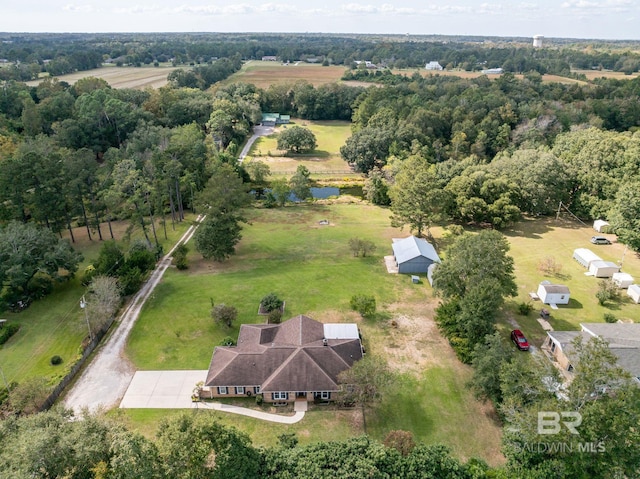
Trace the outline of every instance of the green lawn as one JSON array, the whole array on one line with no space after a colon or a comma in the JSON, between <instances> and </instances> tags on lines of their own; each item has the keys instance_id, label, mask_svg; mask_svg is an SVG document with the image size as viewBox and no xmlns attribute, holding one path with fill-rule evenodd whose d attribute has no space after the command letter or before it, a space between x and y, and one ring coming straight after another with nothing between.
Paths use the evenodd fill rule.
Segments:
<instances>
[{"instance_id":1,"label":"green lawn","mask_svg":"<svg viewBox=\"0 0 640 479\"><path fill-rule=\"evenodd\" d=\"M388 359L393 369L402 374L402 390L366 414L367 432L381 441L391 429L408 429L424 442L444 442L462 457L481 456L493 463L500 462L499 448L500 430L493 418L464 386L471 371L460 363L434 327L431 319L435 300L428 284L412 285L406 275L388 275L381 258L390 252L390 238L409 234L389 227L389 211L366 204L310 204L252 211L235 256L223 263L205 261L195 252L190 253L190 269L182 272L170 270L143 311L130 336L126 353L139 369L207 369L214 346L226 336L237 337L240 323L255 323L265 320L256 314L260 298L273 291L286 301L285 319L302 313L324 322L359 321L367 350ZM331 439L343 439L362 433L364 424L343 411L321 409L314 411L295 426L281 426L236 416L222 416L224 421L250 434L255 444L268 446L281 432L296 431L303 443ZM381 314L376 320L362 321L349 309L349 298L357 293L374 294ZM392 318L411 315L418 329L410 333L401 328L394 333L403 357L399 359L384 345L390 336L389 325ZM209 315L212 301L235 306L238 310L238 324L229 329L214 323ZM163 412L126 411L125 415L133 428L152 435ZM356 235L376 242L377 250L372 257L354 259L348 248L348 239ZM400 345L417 339L405 352ZM322 219L330 220L328 227L317 224Z\"/></svg>"},{"instance_id":2,"label":"green lawn","mask_svg":"<svg viewBox=\"0 0 640 479\"><path fill-rule=\"evenodd\" d=\"M315 134L318 145L317 149L311 152L299 155L279 156L284 153L277 149L277 143L278 131L282 131L284 126L279 127L274 134L257 139L248 154L247 159L254 158L267 163L270 167L274 175L283 174L292 174L300 164L305 165L315 176L329 173L349 175L351 171L340 155L340 148L351 135L351 123L341 121L318 121L294 120L293 124L308 128Z\"/></svg>"},{"instance_id":3,"label":"green lawn","mask_svg":"<svg viewBox=\"0 0 640 479\"><path fill-rule=\"evenodd\" d=\"M545 279L558 284L564 284L569 287L571 296L569 305L561 305L557 311L545 306L551 313L550 324L557 330L577 330L582 322L604 322L604 313L611 313L620 319L640 321L640 306L633 304L626 295L626 290L621 290L619 301L600 307L595 296L600 280L584 274L587 270L571 258L576 248L588 248L606 261L620 262L624 253L623 270L640 280L640 260L636 254L629 250L625 252L624 245L616 243L609 245L592 245L589 240L596 232L590 227L564 219L547 218L523 220L512 229L505 232L511 245L510 253L514 258L518 289L518 297L508 303L506 313L518 321L526 335L539 345L546 335L536 320L542 304L537 301L532 303L536 309L526 318L515 313L517 303L529 300L528 293L537 291L538 284ZM557 277L543 275L538 269L539 262L546 257L552 257L563 266L560 273ZM608 235L613 241L614 235Z\"/></svg>"},{"instance_id":4,"label":"green lawn","mask_svg":"<svg viewBox=\"0 0 640 479\"><path fill-rule=\"evenodd\" d=\"M196 413L212 415L219 423L237 428L250 436L254 446L271 447L278 444L278 435L294 432L302 445L314 442L337 440L357 436L363 433L360 411L354 410L325 410L322 405L315 408L311 407L304 419L296 424L289 425L257 420L236 414L227 414L209 410L200 410ZM117 409L109 414L121 420L131 428L140 432L149 438L154 438L159 424L163 418L180 415L184 411L176 410L142 409Z\"/></svg>"},{"instance_id":5,"label":"green lawn","mask_svg":"<svg viewBox=\"0 0 640 479\"><path fill-rule=\"evenodd\" d=\"M86 289L80 282L84 268L96 258L102 244L96 234L93 242L88 239L86 229L76 228L74 232L76 243L72 246L83 253L85 258L76 277L70 282L57 285L53 293L45 298L35 302L26 310L18 314L2 313L2 317L21 324L21 329L6 343L0 347L0 366L7 380L19 382L27 378L44 376L53 381L66 373L65 368L78 356L82 341L88 334L87 326L79 302ZM191 223L190 219L178 225L175 232L168 227L168 239L164 241L164 236L158 237L167 251ZM116 239L121 240L127 227L126 223L116 222L113 226ZM63 364L55 366L50 365L49 360L54 354L63 357ZM131 237L136 238L141 236L141 231L134 230ZM103 238L107 238L108 227L103 224Z\"/></svg>"}]
</instances>

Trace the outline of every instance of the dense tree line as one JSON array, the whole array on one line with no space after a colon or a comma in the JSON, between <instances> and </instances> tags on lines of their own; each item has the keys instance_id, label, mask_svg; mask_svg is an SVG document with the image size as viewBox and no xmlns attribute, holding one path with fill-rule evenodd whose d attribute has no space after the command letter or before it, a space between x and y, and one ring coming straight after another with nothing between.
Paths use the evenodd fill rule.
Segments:
<instances>
[{"instance_id":1,"label":"dense tree line","mask_svg":"<svg viewBox=\"0 0 640 479\"><path fill-rule=\"evenodd\" d=\"M0 69L0 79L28 80L35 78L42 70L54 75L97 68L106 59L118 65L148 65L171 61L175 65L199 65L210 64L221 58L259 59L266 55L275 56L282 61L310 60L350 66L354 61L363 60L396 68L420 67L435 59L448 68L460 68L467 71L499 67L508 71L520 73L532 71L569 75L571 68L588 69L606 69L630 73L639 70L640 57L634 50L634 45L611 42L605 44L592 42L570 43L556 39L550 40L556 48L533 49L528 38L492 38L417 36L408 38L399 36L302 34L138 34L4 34L0 46L0 57L12 62L12 67Z\"/></svg>"},{"instance_id":2,"label":"dense tree line","mask_svg":"<svg viewBox=\"0 0 640 479\"><path fill-rule=\"evenodd\" d=\"M486 464L476 459L464 463L453 457L445 447L436 445L431 446L390 440L386 446L365 436L344 441L324 442L298 447L295 435L281 435L279 444L266 449L256 448L245 434L220 424L209 414L185 414L162 420L155 438L150 440L104 417L86 415L78 421L67 411L56 409L28 417L13 417L0 422L0 434L3 444L0 454L0 478L48 478L53 477L84 478L88 477L121 479L130 478L148 479L261 478L282 479L296 477L323 478L327 477L342 478L366 477L379 478L396 477L430 479L452 478L465 479L489 477L490 470Z\"/></svg>"}]
</instances>

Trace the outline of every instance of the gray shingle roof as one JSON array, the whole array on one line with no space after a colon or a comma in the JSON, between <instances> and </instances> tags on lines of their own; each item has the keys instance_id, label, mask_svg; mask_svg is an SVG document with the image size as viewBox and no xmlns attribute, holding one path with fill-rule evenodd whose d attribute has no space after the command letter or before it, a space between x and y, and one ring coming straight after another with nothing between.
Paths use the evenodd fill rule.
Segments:
<instances>
[{"instance_id":1,"label":"gray shingle roof","mask_svg":"<svg viewBox=\"0 0 640 479\"><path fill-rule=\"evenodd\" d=\"M215 347L205 385L210 386L261 386L262 391L338 391L337 376L350 367L357 360L362 358L362 347L359 339L328 339L325 346L323 324L301 314L279 325L261 324L255 325L241 324L237 347Z\"/></svg>"}]
</instances>

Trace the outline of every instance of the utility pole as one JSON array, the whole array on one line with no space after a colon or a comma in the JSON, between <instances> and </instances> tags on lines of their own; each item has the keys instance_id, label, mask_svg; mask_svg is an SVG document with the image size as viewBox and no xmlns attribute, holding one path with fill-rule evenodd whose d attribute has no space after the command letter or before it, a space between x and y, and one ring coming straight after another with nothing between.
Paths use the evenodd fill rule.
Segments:
<instances>
[{"instance_id":1,"label":"utility pole","mask_svg":"<svg viewBox=\"0 0 640 479\"><path fill-rule=\"evenodd\" d=\"M92 343L93 339L93 336L88 316L87 309L87 302L85 301L85 297L84 294L82 298L80 301L80 306L82 310L83 308L86 323L88 328L90 340Z\"/></svg>"}]
</instances>

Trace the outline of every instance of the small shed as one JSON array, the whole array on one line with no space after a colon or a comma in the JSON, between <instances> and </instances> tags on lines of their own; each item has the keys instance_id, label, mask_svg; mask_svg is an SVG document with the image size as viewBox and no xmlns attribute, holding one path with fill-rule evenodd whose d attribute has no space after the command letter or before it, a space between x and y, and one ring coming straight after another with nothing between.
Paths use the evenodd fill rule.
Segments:
<instances>
[{"instance_id":1,"label":"small shed","mask_svg":"<svg viewBox=\"0 0 640 479\"><path fill-rule=\"evenodd\" d=\"M440 262L439 257L433 245L421 238L411 236L406 238L394 241L392 247L399 273L427 273L428 269L431 264Z\"/></svg>"},{"instance_id":2,"label":"small shed","mask_svg":"<svg viewBox=\"0 0 640 479\"><path fill-rule=\"evenodd\" d=\"M594 221L593 228L596 232L603 233L607 232L608 228L611 224L604 220L599 219Z\"/></svg>"},{"instance_id":3,"label":"small shed","mask_svg":"<svg viewBox=\"0 0 640 479\"><path fill-rule=\"evenodd\" d=\"M614 273L618 273L620 271L620 267L616 263L608 261L598 260L600 261L592 261L589 266L589 273L598 278L611 278Z\"/></svg>"},{"instance_id":4,"label":"small shed","mask_svg":"<svg viewBox=\"0 0 640 479\"><path fill-rule=\"evenodd\" d=\"M612 275L612 280L614 284L620 288L624 289L630 287L634 282L634 278L627 273L617 272Z\"/></svg>"},{"instance_id":5,"label":"small shed","mask_svg":"<svg viewBox=\"0 0 640 479\"><path fill-rule=\"evenodd\" d=\"M640 285L638 284L634 284L630 286L629 287L627 291L627 295L631 297L631 298L636 304L640 303Z\"/></svg>"},{"instance_id":6,"label":"small shed","mask_svg":"<svg viewBox=\"0 0 640 479\"><path fill-rule=\"evenodd\" d=\"M602 261L602 259L590 250L585 248L579 248L574 250L573 257L578 262L584 267L588 269L591 263L595 261Z\"/></svg>"},{"instance_id":7,"label":"small shed","mask_svg":"<svg viewBox=\"0 0 640 479\"><path fill-rule=\"evenodd\" d=\"M570 292L568 286L553 284L547 281L544 281L539 284L537 294L543 304L569 304Z\"/></svg>"}]
</instances>

